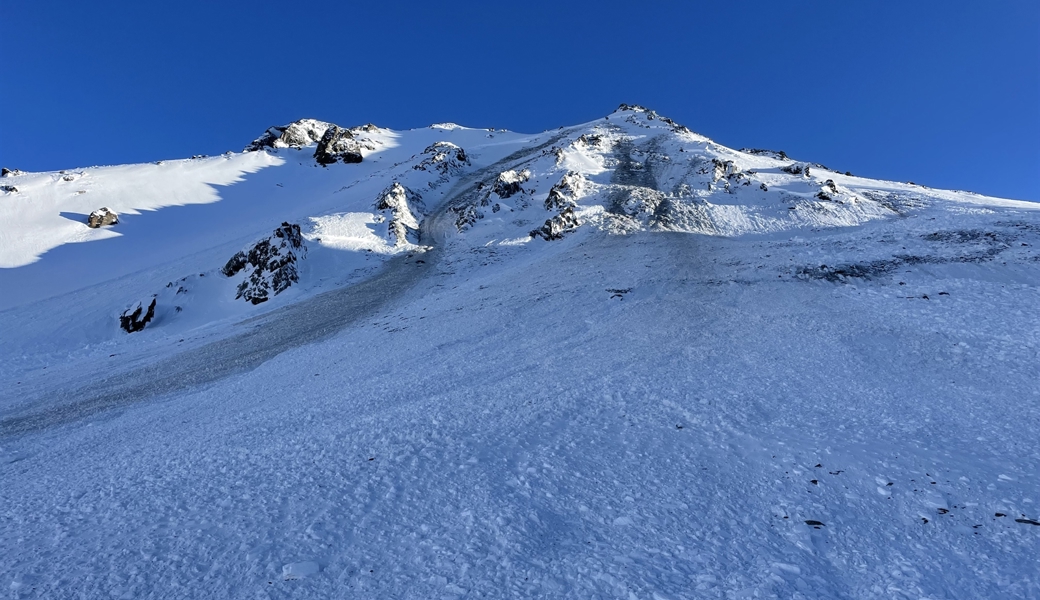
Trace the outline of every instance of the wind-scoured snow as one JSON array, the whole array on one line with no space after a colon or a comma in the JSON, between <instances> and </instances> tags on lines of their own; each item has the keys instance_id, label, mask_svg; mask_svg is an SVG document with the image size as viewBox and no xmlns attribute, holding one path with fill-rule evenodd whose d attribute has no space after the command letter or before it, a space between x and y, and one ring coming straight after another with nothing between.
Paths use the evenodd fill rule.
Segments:
<instances>
[{"instance_id":1,"label":"wind-scoured snow","mask_svg":"<svg viewBox=\"0 0 1040 600\"><path fill-rule=\"evenodd\" d=\"M601 120L533 135L444 124L399 133L373 126L337 129L362 162L320 164L316 146L334 124L310 120L271 129L242 153L181 161L4 176L0 205L0 482L0 595L15 598L141 597L170 598L506 598L1032 598L1040 595L1040 315L1040 204L857 177L775 151L727 149L645 108L624 106ZM224 269L233 257L298 226L291 285L272 275L262 303L237 298L245 272ZM120 329L120 315L155 300L154 318L132 334ZM90 230L86 215L105 206L119 222Z\"/></svg>"}]
</instances>

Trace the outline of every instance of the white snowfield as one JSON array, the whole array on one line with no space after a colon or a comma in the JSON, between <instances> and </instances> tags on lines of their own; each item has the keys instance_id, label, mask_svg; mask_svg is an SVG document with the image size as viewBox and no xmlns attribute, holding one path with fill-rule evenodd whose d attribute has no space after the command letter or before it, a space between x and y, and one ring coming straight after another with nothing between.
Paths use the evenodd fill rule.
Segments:
<instances>
[{"instance_id":1,"label":"white snowfield","mask_svg":"<svg viewBox=\"0 0 1040 600\"><path fill-rule=\"evenodd\" d=\"M350 129L343 147L360 148L361 162L318 165L313 154L331 124L311 120L269 131L265 148L215 157L5 176L0 200L0 598L689 598L1040 598L1040 204L861 178L772 152L727 149L643 108L624 106L602 120L534 135L442 124L401 133L370 126ZM304 244L282 272L224 268L299 224ZM119 328L123 310L155 300L154 317L134 334ZM281 277L291 285L256 304L236 297L246 285L272 285ZM120 222L91 230L86 216L105 206Z\"/></svg>"}]
</instances>

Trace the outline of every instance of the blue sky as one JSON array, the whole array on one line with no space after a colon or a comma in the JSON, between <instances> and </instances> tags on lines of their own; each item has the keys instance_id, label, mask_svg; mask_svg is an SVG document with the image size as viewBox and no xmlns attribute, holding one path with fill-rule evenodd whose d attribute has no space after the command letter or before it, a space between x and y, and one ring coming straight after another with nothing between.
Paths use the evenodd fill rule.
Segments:
<instances>
[{"instance_id":1,"label":"blue sky","mask_svg":"<svg viewBox=\"0 0 1040 600\"><path fill-rule=\"evenodd\" d=\"M1021 1L723 2L668 1L620 2L365 2L113 2L0 1L0 164L34 171L143 161L238 150L269 126L309 116L348 126L368 122L399 129L446 121L531 132L601 118L622 102L644 104L725 145L772 148L854 174L1040 201L1040 2Z\"/></svg>"}]
</instances>

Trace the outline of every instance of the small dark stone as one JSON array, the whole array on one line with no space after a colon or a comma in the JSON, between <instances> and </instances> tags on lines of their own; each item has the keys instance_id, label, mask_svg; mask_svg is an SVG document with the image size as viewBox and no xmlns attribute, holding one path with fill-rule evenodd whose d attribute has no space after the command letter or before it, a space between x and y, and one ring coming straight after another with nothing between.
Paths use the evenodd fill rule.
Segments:
<instances>
[{"instance_id":1,"label":"small dark stone","mask_svg":"<svg viewBox=\"0 0 1040 600\"><path fill-rule=\"evenodd\" d=\"M1015 522L1019 523L1028 524L1036 526L1040 526L1040 522L1030 519L1020 518L1022 519L1015 519Z\"/></svg>"},{"instance_id":2,"label":"small dark stone","mask_svg":"<svg viewBox=\"0 0 1040 600\"><path fill-rule=\"evenodd\" d=\"M825 526L825 524L819 521L815 520L805 520L805 524L812 526Z\"/></svg>"}]
</instances>

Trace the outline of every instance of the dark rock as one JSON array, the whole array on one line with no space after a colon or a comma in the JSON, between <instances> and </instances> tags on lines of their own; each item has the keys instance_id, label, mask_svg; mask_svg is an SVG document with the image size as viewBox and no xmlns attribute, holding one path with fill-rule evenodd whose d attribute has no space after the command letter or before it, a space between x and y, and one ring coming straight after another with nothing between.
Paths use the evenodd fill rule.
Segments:
<instances>
[{"instance_id":1,"label":"dark rock","mask_svg":"<svg viewBox=\"0 0 1040 600\"><path fill-rule=\"evenodd\" d=\"M456 214L456 218L455 223L457 230L461 232L476 223L480 219L484 216L477 207L471 204L458 207L451 207L450 210Z\"/></svg>"},{"instance_id":2,"label":"dark rock","mask_svg":"<svg viewBox=\"0 0 1040 600\"><path fill-rule=\"evenodd\" d=\"M18 169L11 169L4 167L0 170L0 176L5 177L17 176L27 174L23 171Z\"/></svg>"},{"instance_id":3,"label":"dark rock","mask_svg":"<svg viewBox=\"0 0 1040 600\"><path fill-rule=\"evenodd\" d=\"M1019 523L1028 524L1036 526L1040 526L1040 522L1039 522L1035 520L1023 518L1018 518L1020 519L1015 519L1015 522Z\"/></svg>"},{"instance_id":4,"label":"dark rock","mask_svg":"<svg viewBox=\"0 0 1040 600\"><path fill-rule=\"evenodd\" d=\"M243 251L239 251L229 260L221 270L221 273L228 277L234 276L247 266L247 254Z\"/></svg>"},{"instance_id":5,"label":"dark rock","mask_svg":"<svg viewBox=\"0 0 1040 600\"><path fill-rule=\"evenodd\" d=\"M598 146L602 143L603 139L602 135L594 134L582 134L577 141L580 144L587 146Z\"/></svg>"},{"instance_id":6,"label":"dark rock","mask_svg":"<svg viewBox=\"0 0 1040 600\"><path fill-rule=\"evenodd\" d=\"M285 222L270 236L257 242L249 248L233 255L221 270L224 275L230 277L244 271L249 271L237 288L236 299L243 298L255 305L266 301L273 295L277 295L300 280L297 268L298 254L305 256L306 250L299 225Z\"/></svg>"},{"instance_id":7,"label":"dark rock","mask_svg":"<svg viewBox=\"0 0 1040 600\"><path fill-rule=\"evenodd\" d=\"M361 144L356 140L353 132L335 125L330 125L326 130L317 145L314 157L319 164L326 165L342 162L348 164L359 163L363 160Z\"/></svg>"},{"instance_id":8,"label":"dark rock","mask_svg":"<svg viewBox=\"0 0 1040 600\"><path fill-rule=\"evenodd\" d=\"M834 181L829 179L821 186L821 190L816 194L816 198L827 201L832 200L834 196L838 194L838 189Z\"/></svg>"},{"instance_id":9,"label":"dark rock","mask_svg":"<svg viewBox=\"0 0 1040 600\"><path fill-rule=\"evenodd\" d=\"M810 167L808 164L800 163L794 163L794 164L782 166L779 170L786 173L794 175L801 175L805 177L810 177Z\"/></svg>"},{"instance_id":10,"label":"dark rock","mask_svg":"<svg viewBox=\"0 0 1040 600\"><path fill-rule=\"evenodd\" d=\"M805 524L812 526L824 526L826 525L822 522L815 520L805 520Z\"/></svg>"},{"instance_id":11,"label":"dark rock","mask_svg":"<svg viewBox=\"0 0 1040 600\"><path fill-rule=\"evenodd\" d=\"M0 191L1 191L9 193L16 193L20 190L15 186L7 185L2 185L4 186L0 186Z\"/></svg>"},{"instance_id":12,"label":"dark rock","mask_svg":"<svg viewBox=\"0 0 1040 600\"><path fill-rule=\"evenodd\" d=\"M113 225L118 223L118 215L113 211L106 207L103 207L90 213L87 224L91 228L99 228L103 226Z\"/></svg>"},{"instance_id":13,"label":"dark rock","mask_svg":"<svg viewBox=\"0 0 1040 600\"><path fill-rule=\"evenodd\" d=\"M129 334L143 330L147 324L153 319L155 313L156 301L154 297L148 306L146 311L142 302L138 302L133 306L124 311L120 316L120 327Z\"/></svg>"},{"instance_id":14,"label":"dark rock","mask_svg":"<svg viewBox=\"0 0 1040 600\"><path fill-rule=\"evenodd\" d=\"M547 220L541 228L534 230L529 234L533 237L541 237L548 241L561 239L564 233L575 229L581 224L574 212L573 208L568 207L559 214Z\"/></svg>"},{"instance_id":15,"label":"dark rock","mask_svg":"<svg viewBox=\"0 0 1040 600\"><path fill-rule=\"evenodd\" d=\"M790 159L784 151L775 151L766 149L750 148L742 148L740 151L744 153L760 156L765 156L779 160L788 161Z\"/></svg>"}]
</instances>

